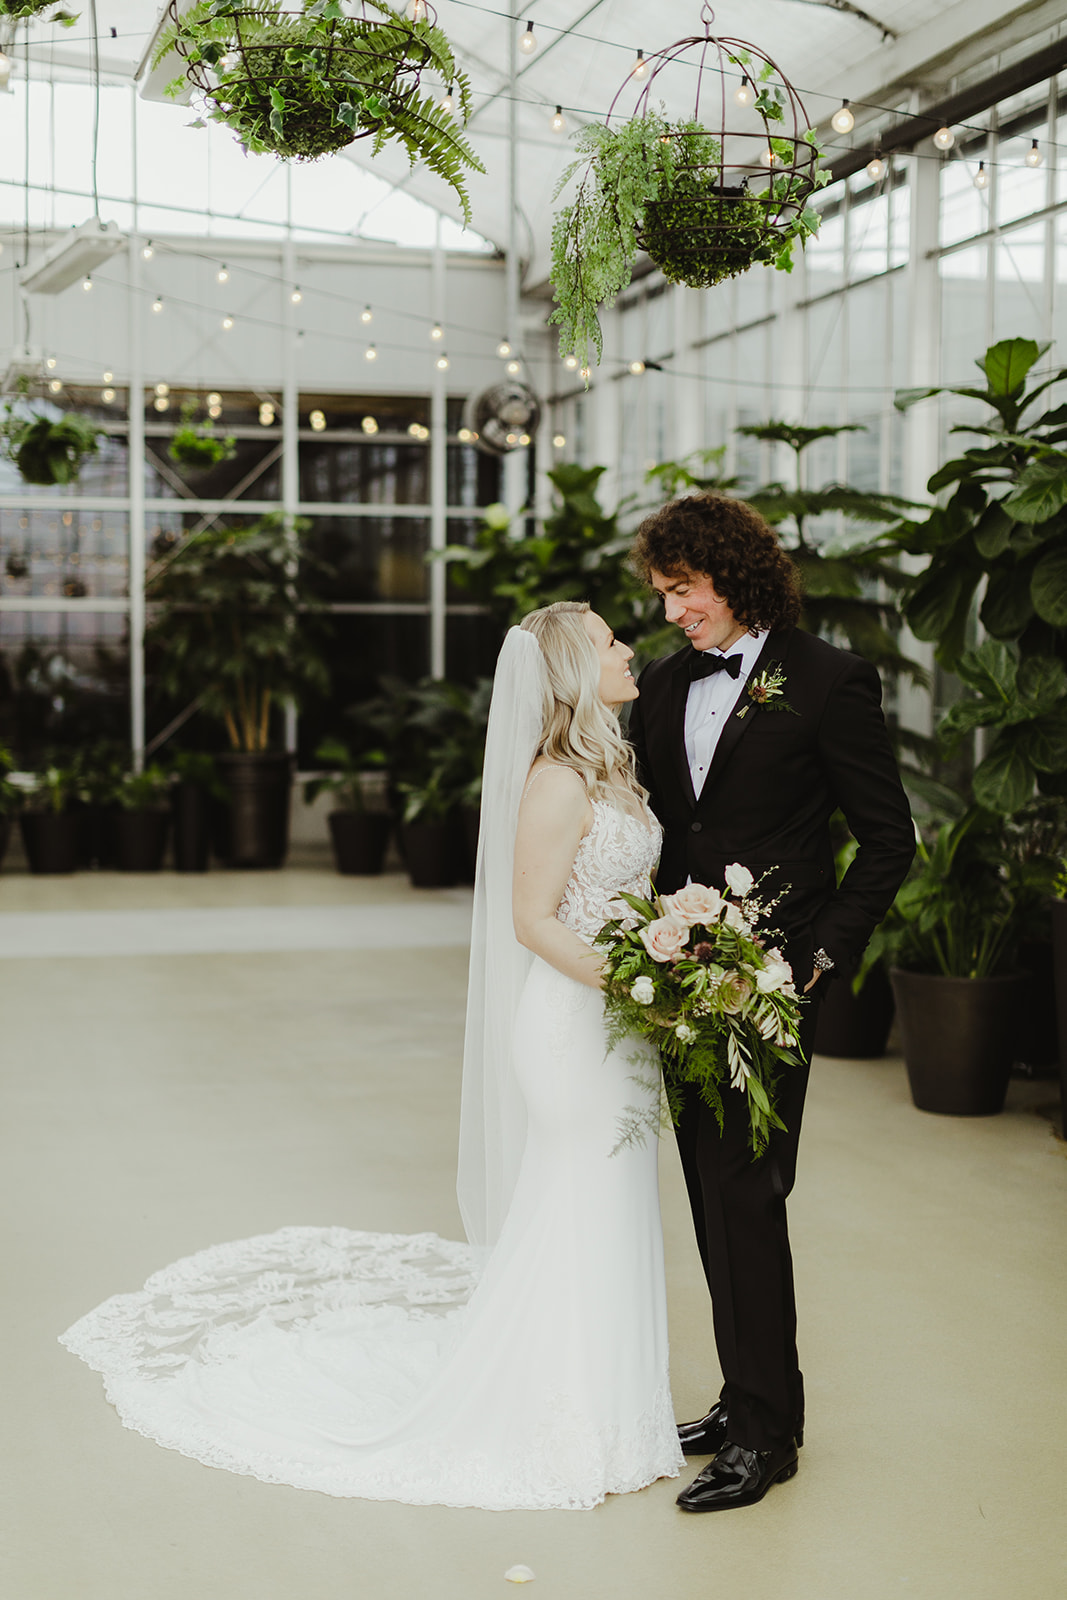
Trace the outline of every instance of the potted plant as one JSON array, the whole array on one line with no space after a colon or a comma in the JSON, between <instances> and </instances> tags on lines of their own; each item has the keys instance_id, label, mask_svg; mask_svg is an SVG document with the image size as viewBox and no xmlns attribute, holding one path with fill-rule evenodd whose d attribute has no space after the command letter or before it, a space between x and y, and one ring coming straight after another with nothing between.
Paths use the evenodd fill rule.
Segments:
<instances>
[{"instance_id":1,"label":"potted plant","mask_svg":"<svg viewBox=\"0 0 1067 1600\"><path fill-rule=\"evenodd\" d=\"M276 743L283 730L281 709L309 689L325 692L329 681L319 645L322 606L306 581L311 558L301 550L300 535L306 525L270 515L249 526L207 529L160 560L148 576L147 593L153 612L148 637L160 687L185 701L198 700L201 710L224 725L231 749L216 758L217 772L229 795L228 862L237 867L279 867L287 854L292 757Z\"/></svg>"},{"instance_id":2,"label":"potted plant","mask_svg":"<svg viewBox=\"0 0 1067 1600\"><path fill-rule=\"evenodd\" d=\"M202 872L207 870L211 832L211 802L226 804L229 795L219 780L213 756L204 752L178 751L172 754L168 763L171 783L170 795L172 819L174 868L178 872Z\"/></svg>"},{"instance_id":3,"label":"potted plant","mask_svg":"<svg viewBox=\"0 0 1067 1600\"><path fill-rule=\"evenodd\" d=\"M374 154L392 140L452 186L469 223L470 213L463 169L485 171L461 133L470 113L470 84L458 67L447 38L423 8L421 17L410 20L380 0L364 0L364 15L350 18L337 0L315 0L297 10L269 0L243 6L233 0L202 0L163 34L152 66L172 52L182 59L185 71L167 89L177 95L191 83L211 108L207 118L232 128L248 151L310 161L340 150L358 138L372 138ZM420 82L424 71L449 87L447 107L438 92L426 94ZM458 103L461 122L450 113Z\"/></svg>"},{"instance_id":4,"label":"potted plant","mask_svg":"<svg viewBox=\"0 0 1067 1600\"><path fill-rule=\"evenodd\" d=\"M198 407L195 401L186 401L181 408L180 423L168 446L168 454L173 461L192 470L204 471L236 456L235 439L232 435L221 439L216 436L213 422L208 418L196 424L195 419Z\"/></svg>"},{"instance_id":5,"label":"potted plant","mask_svg":"<svg viewBox=\"0 0 1067 1600\"><path fill-rule=\"evenodd\" d=\"M328 738L320 743L315 753L315 759L335 769L307 781L304 790L305 800L310 804L322 792L333 794L337 804L327 817L337 870L342 874L379 875L382 871L391 825L388 807L380 808L369 805L366 778L382 774L386 759L383 751L370 751L356 757L348 745L336 738Z\"/></svg>"},{"instance_id":6,"label":"potted plant","mask_svg":"<svg viewBox=\"0 0 1067 1600\"><path fill-rule=\"evenodd\" d=\"M155 872L161 870L169 832L171 816L169 804L170 778L160 765L151 765L140 772L125 772L113 791L116 808L115 823L115 865L121 872Z\"/></svg>"},{"instance_id":7,"label":"potted plant","mask_svg":"<svg viewBox=\"0 0 1067 1600\"><path fill-rule=\"evenodd\" d=\"M21 408L8 402L0 419L0 453L12 462L25 482L43 486L65 485L77 480L83 461L98 451L103 430L90 420L75 413L67 413L56 419L32 411L23 403Z\"/></svg>"},{"instance_id":8,"label":"potted plant","mask_svg":"<svg viewBox=\"0 0 1067 1600\"><path fill-rule=\"evenodd\" d=\"M449 782L447 769L443 764L433 767L420 782L400 782L398 789L404 800L402 819L402 839L406 864L412 885L416 887L442 887L454 885L461 874L460 841L457 837L455 812L457 801L456 791Z\"/></svg>"},{"instance_id":9,"label":"potted plant","mask_svg":"<svg viewBox=\"0 0 1067 1600\"><path fill-rule=\"evenodd\" d=\"M755 102L771 155L761 189L749 189L747 173L734 172L724 161L723 141L697 120L672 121L649 109L618 124L590 124L581 130L574 141L580 156L564 171L553 198L581 171L575 199L557 214L553 227L551 276L557 304L550 320L560 326L560 352L588 365L591 348L598 360L603 352L598 307L613 301L629 282L640 248L645 250L669 281L705 288L761 262L791 271L794 239L803 242L818 231L820 216L806 201L830 178L814 166L818 153L811 129L798 141L773 137L769 122L782 120L780 94L763 86ZM789 169L775 175L774 161L787 163Z\"/></svg>"},{"instance_id":10,"label":"potted plant","mask_svg":"<svg viewBox=\"0 0 1067 1600\"><path fill-rule=\"evenodd\" d=\"M19 820L23 843L31 873L43 875L74 873L79 863L79 817L74 807L79 795L79 775L75 768L51 765L34 775L30 786L24 790Z\"/></svg>"}]
</instances>

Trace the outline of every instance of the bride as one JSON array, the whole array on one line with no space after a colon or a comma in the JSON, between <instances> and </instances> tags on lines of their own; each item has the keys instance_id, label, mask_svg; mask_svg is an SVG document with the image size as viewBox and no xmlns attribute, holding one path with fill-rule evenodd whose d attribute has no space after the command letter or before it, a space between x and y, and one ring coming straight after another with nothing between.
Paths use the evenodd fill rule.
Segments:
<instances>
[{"instance_id":1,"label":"bride","mask_svg":"<svg viewBox=\"0 0 1067 1600\"><path fill-rule=\"evenodd\" d=\"M208 1465L334 1495L498 1509L586 1508L681 1470L668 1380L666 1314L655 1139L617 1149L619 1120L654 1089L636 1041L606 1053L596 931L624 909L617 892L645 893L661 842L617 724L616 708L638 692L628 669L631 652L585 603L563 602L533 612L508 633L498 661L487 739L468 1000L458 1191L469 1243L302 1226L210 1248L153 1275L142 1292L114 1297L72 1326L61 1341L104 1376L108 1396L126 1426Z\"/></svg>"}]
</instances>

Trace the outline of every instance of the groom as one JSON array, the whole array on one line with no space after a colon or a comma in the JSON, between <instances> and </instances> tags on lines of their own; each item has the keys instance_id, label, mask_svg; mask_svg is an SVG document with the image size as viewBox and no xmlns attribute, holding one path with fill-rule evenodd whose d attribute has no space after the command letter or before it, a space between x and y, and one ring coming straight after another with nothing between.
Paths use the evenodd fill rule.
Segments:
<instances>
[{"instance_id":1,"label":"groom","mask_svg":"<svg viewBox=\"0 0 1067 1600\"><path fill-rule=\"evenodd\" d=\"M796 1472L805 1416L785 1200L792 1190L817 1003L831 976L847 978L903 880L914 852L913 826L882 716L879 676L869 663L797 628L801 600L796 572L767 523L744 502L706 493L669 502L640 524L632 553L634 568L663 598L666 618L681 628L687 641L679 652L648 665L629 722L640 774L665 833L657 890L669 894L690 880L722 889L726 865L739 861L760 881L759 898L781 897L768 919L781 933L806 1014L800 1036L802 1064L782 1069L777 1106L787 1131L773 1133L765 1156L751 1160L745 1097L726 1090L724 1133L695 1089L688 1088L677 1135L701 1255L710 1290L723 1389L705 1417L678 1429L686 1454L714 1456L677 1500L688 1511L711 1511L753 1503ZM829 818L839 807L860 847L840 886L836 886Z\"/></svg>"}]
</instances>

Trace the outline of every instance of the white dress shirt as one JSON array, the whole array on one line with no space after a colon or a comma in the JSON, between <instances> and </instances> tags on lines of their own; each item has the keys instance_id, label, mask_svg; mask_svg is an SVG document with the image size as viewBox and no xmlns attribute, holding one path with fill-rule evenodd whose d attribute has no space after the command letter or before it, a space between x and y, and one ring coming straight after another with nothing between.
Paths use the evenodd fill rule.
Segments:
<instances>
[{"instance_id":1,"label":"white dress shirt","mask_svg":"<svg viewBox=\"0 0 1067 1600\"><path fill-rule=\"evenodd\" d=\"M755 635L747 632L725 652L716 648L711 653L727 657L738 655L742 656L742 667L736 680L724 671L693 681L689 686L685 716L685 746L694 792L699 799L716 748L727 720L743 693L768 634L766 629Z\"/></svg>"}]
</instances>

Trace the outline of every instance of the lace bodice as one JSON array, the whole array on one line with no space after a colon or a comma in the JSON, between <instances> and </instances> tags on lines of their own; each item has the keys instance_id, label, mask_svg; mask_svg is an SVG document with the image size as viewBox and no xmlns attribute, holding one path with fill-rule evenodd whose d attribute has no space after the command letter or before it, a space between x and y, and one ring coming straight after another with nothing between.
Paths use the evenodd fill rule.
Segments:
<instances>
[{"instance_id":1,"label":"lace bodice","mask_svg":"<svg viewBox=\"0 0 1067 1600\"><path fill-rule=\"evenodd\" d=\"M622 811L606 800L593 801L593 824L580 845L569 881L555 916L590 945L607 920L628 916L629 910L618 897L620 891L645 897L649 892L649 875L659 856L663 830L649 812L646 820Z\"/></svg>"}]
</instances>

